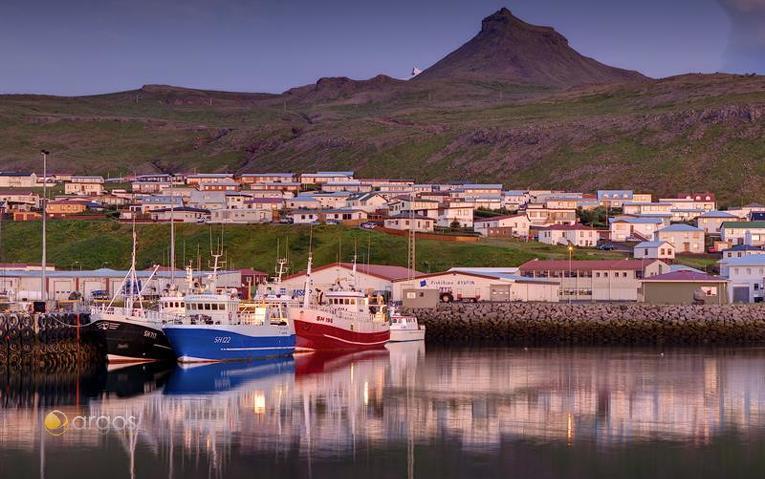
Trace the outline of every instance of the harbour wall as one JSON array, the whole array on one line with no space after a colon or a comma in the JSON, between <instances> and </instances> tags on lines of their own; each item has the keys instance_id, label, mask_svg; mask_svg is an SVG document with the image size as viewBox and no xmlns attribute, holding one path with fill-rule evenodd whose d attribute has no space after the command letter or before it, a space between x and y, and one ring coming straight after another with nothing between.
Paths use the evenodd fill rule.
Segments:
<instances>
[{"instance_id":1,"label":"harbour wall","mask_svg":"<svg viewBox=\"0 0 765 479\"><path fill-rule=\"evenodd\" d=\"M0 314L0 368L11 371L26 370L40 370L51 372L70 369L79 365L103 362L104 355L103 348L96 339L91 328L86 327L89 321L89 316L67 313L45 314L5 314Z\"/></svg>"},{"instance_id":2,"label":"harbour wall","mask_svg":"<svg viewBox=\"0 0 765 479\"><path fill-rule=\"evenodd\" d=\"M433 344L476 344L540 346L545 345L617 345L621 346L640 345L765 345L765 305L753 304L717 305L654 305L638 303L475 303L440 304L436 309L411 310L427 328L426 341Z\"/></svg>"}]
</instances>

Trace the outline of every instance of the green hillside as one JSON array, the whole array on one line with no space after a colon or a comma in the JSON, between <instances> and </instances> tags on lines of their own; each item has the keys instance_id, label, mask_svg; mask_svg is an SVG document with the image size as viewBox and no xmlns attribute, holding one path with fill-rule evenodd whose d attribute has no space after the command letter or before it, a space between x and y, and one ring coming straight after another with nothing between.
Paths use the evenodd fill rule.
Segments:
<instances>
[{"instance_id":1,"label":"green hillside","mask_svg":"<svg viewBox=\"0 0 765 479\"><path fill-rule=\"evenodd\" d=\"M214 246L222 237L228 268L250 267L265 271L274 270L278 244L289 247L290 262L297 270L305 267L309 245L310 227L274 225L231 225L227 227L183 224L176 227L176 256L178 266L192 260L196 268L198 248L203 268L208 265L211 239ZM92 269L101 267L124 268L129 267L131 246L131 225L110 221L55 220L48 223L48 260L61 269ZM501 266L517 265L536 257L568 257L565 248L545 246L541 244L491 240L473 244L423 240L417 243L417 264L420 271L436 271L455 266ZM371 263L406 265L407 238L337 226L322 226L313 228L313 249L316 265L326 264L338 260L351 261L355 247L361 262L367 262L367 251ZM6 222L3 226L0 248L3 262L40 262L41 226L39 222ZM138 243L138 268L146 268L154 264L168 264L169 244L169 225L137 225ZM576 257L604 256L602 252L578 250ZM609 257L621 257L617 254L605 254Z\"/></svg>"},{"instance_id":2,"label":"green hillside","mask_svg":"<svg viewBox=\"0 0 765 479\"><path fill-rule=\"evenodd\" d=\"M314 171L318 169L352 169L367 177L411 177L421 181L465 180L502 182L508 187L563 188L590 191L597 188L629 188L661 194L703 190L714 190L726 205L765 199L765 77L728 75L690 75L662 80L629 84L557 90L495 82L403 82L374 86L361 82L310 88L277 96L199 91L153 85L131 92L78 98L20 95L0 96L0 169L39 169L38 151L42 146L53 151L49 162L53 171L112 175L156 171Z\"/></svg>"},{"instance_id":3,"label":"green hillside","mask_svg":"<svg viewBox=\"0 0 765 479\"><path fill-rule=\"evenodd\" d=\"M294 271L305 268L311 232L308 226L262 225L230 225L225 227L190 224L181 224L176 227L176 255L178 267L191 261L196 269L198 255L203 269L209 265L211 241L214 247L222 237L228 268L253 268L263 271L273 271L276 262L277 244L289 247L289 259ZM48 223L48 261L61 269L128 268L130 263L131 241L131 225L110 221L53 220ZM564 259L569 257L566 248L538 243L491 239L484 239L477 243L462 243L422 240L417 242L417 270L424 272L440 271L457 266L517 266L534 258ZM370 263L406 266L407 238L376 232L338 226L322 226L313 228L312 248L317 266L339 260L351 261L354 250L358 251L359 262L366 262L368 253ZM0 242L0 262L18 262L39 263L41 251L41 226L39 222L4 222ZM169 261L169 225L145 224L137 226L138 244L137 253L139 269L143 269L155 264L167 265ZM624 254L590 249L576 249L574 259L624 258ZM702 257L681 258L681 262L702 268L714 265L714 258Z\"/></svg>"}]
</instances>

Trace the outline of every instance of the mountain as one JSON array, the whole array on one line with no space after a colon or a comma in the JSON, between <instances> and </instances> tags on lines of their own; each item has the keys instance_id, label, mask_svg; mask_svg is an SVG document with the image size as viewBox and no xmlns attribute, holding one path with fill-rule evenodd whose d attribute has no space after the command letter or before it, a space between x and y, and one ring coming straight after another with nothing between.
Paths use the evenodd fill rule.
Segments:
<instances>
[{"instance_id":1,"label":"mountain","mask_svg":"<svg viewBox=\"0 0 765 479\"><path fill-rule=\"evenodd\" d=\"M502 182L509 188L555 188L580 190L631 188L662 195L701 190L712 190L726 204L765 200L765 76L692 74L657 80L605 66L579 55L552 29L528 25L503 10L485 19L479 35L413 79L404 82L382 75L366 80L332 77L276 95L213 91L151 84L132 91L74 98L33 95L0 95L0 170L40 169L38 152L42 147L51 150L50 171L109 175L161 171L215 171L252 172L351 169L366 177L411 177L423 182L458 180Z\"/></svg>"},{"instance_id":2,"label":"mountain","mask_svg":"<svg viewBox=\"0 0 765 479\"><path fill-rule=\"evenodd\" d=\"M503 81L552 87L568 87L581 85L646 80L645 76L637 72L610 67L580 54L570 47L567 39L550 27L531 25L517 18L505 7L483 20L480 32L472 39L417 76L418 81L458 79Z\"/></svg>"}]
</instances>

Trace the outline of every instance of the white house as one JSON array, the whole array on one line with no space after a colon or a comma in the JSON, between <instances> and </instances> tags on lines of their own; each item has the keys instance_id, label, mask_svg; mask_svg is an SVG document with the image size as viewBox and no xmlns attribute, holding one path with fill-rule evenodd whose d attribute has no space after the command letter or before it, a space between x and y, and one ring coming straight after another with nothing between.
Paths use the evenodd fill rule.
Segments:
<instances>
[{"instance_id":1,"label":"white house","mask_svg":"<svg viewBox=\"0 0 765 479\"><path fill-rule=\"evenodd\" d=\"M744 244L752 246L761 246L765 245L765 221L733 221L731 222L724 222L721 226L720 232L722 241L726 242L730 245L739 245Z\"/></svg>"},{"instance_id":2,"label":"white house","mask_svg":"<svg viewBox=\"0 0 765 479\"><path fill-rule=\"evenodd\" d=\"M739 258L732 258L721 261L720 264L721 276L728 278L730 282L729 287L730 302L735 303L743 303L762 302L765 295L765 255L750 255Z\"/></svg>"},{"instance_id":3,"label":"white house","mask_svg":"<svg viewBox=\"0 0 765 479\"><path fill-rule=\"evenodd\" d=\"M389 229L400 230L413 230L417 232L434 232L435 220L432 218L418 215L412 216L405 214L398 215L389 217L384 220L384 227Z\"/></svg>"},{"instance_id":4,"label":"white house","mask_svg":"<svg viewBox=\"0 0 765 479\"><path fill-rule=\"evenodd\" d=\"M71 180L65 183L65 194L70 195L98 195L103 193L104 189L104 178L100 176L72 176Z\"/></svg>"},{"instance_id":5,"label":"white house","mask_svg":"<svg viewBox=\"0 0 765 479\"><path fill-rule=\"evenodd\" d=\"M157 221L168 221L188 223L203 223L210 219L210 211L206 209L187 207L180 207L171 210L166 208L153 210L149 213L152 220Z\"/></svg>"},{"instance_id":6,"label":"white house","mask_svg":"<svg viewBox=\"0 0 765 479\"><path fill-rule=\"evenodd\" d=\"M359 224L367 219L368 215L366 211L347 208L341 208L337 209L320 210L320 219L325 222L330 221L341 223Z\"/></svg>"},{"instance_id":7,"label":"white house","mask_svg":"<svg viewBox=\"0 0 765 479\"><path fill-rule=\"evenodd\" d=\"M765 254L765 249L759 247L744 245L737 245L730 248L726 249L722 251L722 261L733 258L740 258L745 256L754 255L760 255Z\"/></svg>"},{"instance_id":8,"label":"white house","mask_svg":"<svg viewBox=\"0 0 765 479\"><path fill-rule=\"evenodd\" d=\"M667 241L650 241L638 243L633 250L633 257L636 259L653 259L670 260L675 258L675 249L673 245Z\"/></svg>"},{"instance_id":9,"label":"white house","mask_svg":"<svg viewBox=\"0 0 765 479\"><path fill-rule=\"evenodd\" d=\"M528 238L529 232L531 226L531 222L526 214L511 215L474 219L474 230L483 236L492 237L513 237Z\"/></svg>"},{"instance_id":10,"label":"white house","mask_svg":"<svg viewBox=\"0 0 765 479\"><path fill-rule=\"evenodd\" d=\"M368 192L366 193L360 193L352 195L347 198L347 206L350 208L366 211L367 213L371 213L377 210L385 208L388 204L385 198L381 194L374 192Z\"/></svg>"},{"instance_id":11,"label":"white house","mask_svg":"<svg viewBox=\"0 0 765 479\"><path fill-rule=\"evenodd\" d=\"M656 231L655 240L666 241L672 244L675 248L675 253L687 253L702 254L705 250L705 235L703 230L686 224L674 224Z\"/></svg>"},{"instance_id":12,"label":"white house","mask_svg":"<svg viewBox=\"0 0 765 479\"><path fill-rule=\"evenodd\" d=\"M319 210L307 210L303 209L289 212L285 216L292 219L294 224L307 224L318 223L320 219L320 215Z\"/></svg>"},{"instance_id":13,"label":"white house","mask_svg":"<svg viewBox=\"0 0 765 479\"><path fill-rule=\"evenodd\" d=\"M474 206L472 203L454 202L450 202L439 205L438 212L438 216L437 225L443 227L450 227L453 223L458 223L460 227L467 228L473 228L473 220Z\"/></svg>"},{"instance_id":14,"label":"white house","mask_svg":"<svg viewBox=\"0 0 765 479\"><path fill-rule=\"evenodd\" d=\"M269 223L273 220L273 211L269 209L245 209L237 208L235 209L218 209L210 211L209 223L228 224L246 224Z\"/></svg>"},{"instance_id":15,"label":"white house","mask_svg":"<svg viewBox=\"0 0 765 479\"><path fill-rule=\"evenodd\" d=\"M593 228L578 224L575 225L553 225L540 230L538 238L539 242L551 245L571 245L579 247L594 247L598 244L599 235L598 231Z\"/></svg>"},{"instance_id":16,"label":"white house","mask_svg":"<svg viewBox=\"0 0 765 479\"><path fill-rule=\"evenodd\" d=\"M312 184L320 185L326 183L332 182L334 183L354 181L354 172L350 171L320 171L316 173L304 173L300 175L300 180L303 185Z\"/></svg>"},{"instance_id":17,"label":"white house","mask_svg":"<svg viewBox=\"0 0 765 479\"><path fill-rule=\"evenodd\" d=\"M663 226L663 220L656 218L621 218L610 222L610 240L616 242L623 242L635 239L645 241L651 240L656 232Z\"/></svg>"},{"instance_id":18,"label":"white house","mask_svg":"<svg viewBox=\"0 0 765 479\"><path fill-rule=\"evenodd\" d=\"M703 213L696 218L696 221L699 228L703 229L706 234L719 234L723 223L728 222L735 222L741 220L741 218L735 215L725 211L711 211Z\"/></svg>"},{"instance_id":19,"label":"white house","mask_svg":"<svg viewBox=\"0 0 765 479\"><path fill-rule=\"evenodd\" d=\"M318 209L322 207L321 203L312 195L308 194L302 194L289 199L285 200L286 208L291 209Z\"/></svg>"}]
</instances>

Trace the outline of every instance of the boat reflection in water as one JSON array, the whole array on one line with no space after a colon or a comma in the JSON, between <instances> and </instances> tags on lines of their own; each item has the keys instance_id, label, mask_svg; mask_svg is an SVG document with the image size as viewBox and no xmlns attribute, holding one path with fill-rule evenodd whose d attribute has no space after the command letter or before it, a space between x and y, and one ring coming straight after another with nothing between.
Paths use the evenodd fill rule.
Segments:
<instances>
[{"instance_id":1,"label":"boat reflection in water","mask_svg":"<svg viewBox=\"0 0 765 479\"><path fill-rule=\"evenodd\" d=\"M765 466L759 458L765 442L765 349L667 351L603 349L428 349L421 342L390 344L386 349L343 354L315 353L269 362L211 364L183 368L150 364L57 378L30 379L6 375L0 390L0 477L72 477L93 477L190 478L259 476L268 477L448 476L453 477L618 477L622 476L683 477L689 470L706 472L708 476L763 477ZM57 437L44 432L42 420L51 408L69 415L129 415L138 418L139 427L125 430L69 430Z\"/></svg>"}]
</instances>

